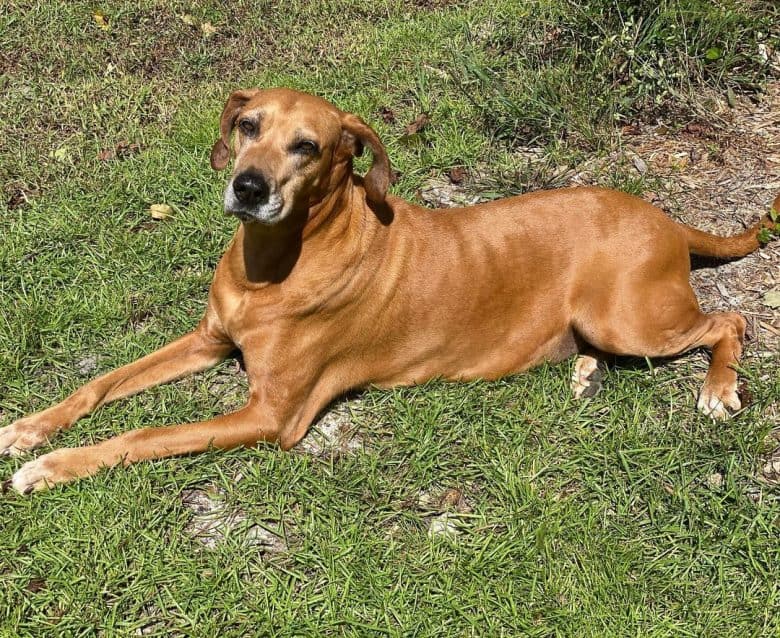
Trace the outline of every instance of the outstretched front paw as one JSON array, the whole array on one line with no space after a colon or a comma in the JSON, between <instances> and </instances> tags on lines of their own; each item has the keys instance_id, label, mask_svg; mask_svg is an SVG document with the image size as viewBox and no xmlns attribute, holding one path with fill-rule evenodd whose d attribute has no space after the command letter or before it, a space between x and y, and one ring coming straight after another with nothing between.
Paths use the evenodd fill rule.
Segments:
<instances>
[{"instance_id":1,"label":"outstretched front paw","mask_svg":"<svg viewBox=\"0 0 780 638\"><path fill-rule=\"evenodd\" d=\"M26 463L14 473L12 477L1 485L3 493L12 488L21 494L27 494L31 492L46 489L57 484L71 481L79 477L94 473L83 462L83 457L78 453L82 448L63 448L41 456Z\"/></svg>"},{"instance_id":2,"label":"outstretched front paw","mask_svg":"<svg viewBox=\"0 0 780 638\"><path fill-rule=\"evenodd\" d=\"M42 425L31 417L27 417L19 420L7 426L0 428L0 456L18 456L28 451L38 447L46 443L52 428Z\"/></svg>"}]
</instances>

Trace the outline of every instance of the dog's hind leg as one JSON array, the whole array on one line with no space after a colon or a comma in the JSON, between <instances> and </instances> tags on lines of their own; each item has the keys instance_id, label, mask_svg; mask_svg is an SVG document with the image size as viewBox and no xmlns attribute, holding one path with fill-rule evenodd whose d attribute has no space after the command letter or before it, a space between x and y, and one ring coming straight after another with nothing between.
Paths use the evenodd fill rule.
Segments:
<instances>
[{"instance_id":1,"label":"dog's hind leg","mask_svg":"<svg viewBox=\"0 0 780 638\"><path fill-rule=\"evenodd\" d=\"M644 357L667 357L676 355L698 347L706 347L712 350L711 363L697 403L698 410L715 419L728 419L728 409L739 410L741 406L737 393L737 368L742 351L746 322L739 314L728 312L706 314L701 312L689 283L658 280L649 285L623 287L622 294L616 294L610 299L596 299L581 309L581 318L575 327L586 341L605 353Z\"/></svg>"},{"instance_id":2,"label":"dog's hind leg","mask_svg":"<svg viewBox=\"0 0 780 638\"><path fill-rule=\"evenodd\" d=\"M736 411L742 407L737 390L737 367L742 353L746 324L745 319L737 313L724 312L704 316L704 320L709 324L706 332L697 342L688 347L695 347L699 345L709 346L712 350L712 356L710 366L698 399L697 406L699 410L715 419L726 419L729 415L726 408Z\"/></svg>"}]
</instances>

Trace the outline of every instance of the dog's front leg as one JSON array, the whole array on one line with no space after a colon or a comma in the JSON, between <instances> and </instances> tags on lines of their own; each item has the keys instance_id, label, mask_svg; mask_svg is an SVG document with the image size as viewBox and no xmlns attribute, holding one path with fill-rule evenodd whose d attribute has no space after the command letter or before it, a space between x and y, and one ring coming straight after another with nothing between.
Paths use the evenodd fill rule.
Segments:
<instances>
[{"instance_id":1,"label":"dog's front leg","mask_svg":"<svg viewBox=\"0 0 780 638\"><path fill-rule=\"evenodd\" d=\"M95 379L80 388L63 401L47 409L20 419L6 427L0 428L0 455L18 455L44 444L56 433L71 426L76 421L104 404L136 393L142 390L212 366L226 357L235 348L232 344L216 337L204 320L197 329L157 351L138 360Z\"/></svg>"},{"instance_id":2,"label":"dog's front leg","mask_svg":"<svg viewBox=\"0 0 780 638\"><path fill-rule=\"evenodd\" d=\"M103 467L112 467L120 464L127 465L138 461L204 451L211 447L224 449L252 445L261 441L277 441L279 429L266 412L254 401L250 401L243 409L203 422L141 429L128 432L98 444L74 448L61 448L24 464L3 486L4 491L11 487L21 493L27 493L95 474Z\"/></svg>"}]
</instances>

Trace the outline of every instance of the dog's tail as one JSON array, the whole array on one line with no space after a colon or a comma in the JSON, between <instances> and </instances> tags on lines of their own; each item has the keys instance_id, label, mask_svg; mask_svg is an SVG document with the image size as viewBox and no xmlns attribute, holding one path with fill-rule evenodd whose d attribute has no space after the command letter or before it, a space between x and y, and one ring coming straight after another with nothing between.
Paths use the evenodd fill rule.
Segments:
<instances>
[{"instance_id":1,"label":"dog's tail","mask_svg":"<svg viewBox=\"0 0 780 638\"><path fill-rule=\"evenodd\" d=\"M757 224L740 234L728 237L722 237L702 231L680 224L686 237L690 253L695 255L725 259L743 257L755 251L764 243L761 236L762 231L766 229L766 236L778 236L780 229L780 194L774 201L771 212L763 217Z\"/></svg>"}]
</instances>

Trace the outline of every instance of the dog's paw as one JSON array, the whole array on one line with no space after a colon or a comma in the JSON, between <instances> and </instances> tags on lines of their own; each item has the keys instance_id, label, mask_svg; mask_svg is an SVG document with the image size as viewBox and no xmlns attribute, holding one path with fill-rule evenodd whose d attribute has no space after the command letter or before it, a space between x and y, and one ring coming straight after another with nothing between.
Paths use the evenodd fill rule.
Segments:
<instances>
[{"instance_id":1,"label":"dog's paw","mask_svg":"<svg viewBox=\"0 0 780 638\"><path fill-rule=\"evenodd\" d=\"M21 494L25 494L46 489L60 483L71 481L76 477L69 467L70 449L64 448L41 456L26 463L14 473L12 477L2 484L2 492L12 489Z\"/></svg>"},{"instance_id":2,"label":"dog's paw","mask_svg":"<svg viewBox=\"0 0 780 638\"><path fill-rule=\"evenodd\" d=\"M719 391L705 384L700 393L697 403L697 409L714 420L727 420L731 415L729 411L737 411L741 409L741 403L738 395L736 386L723 389Z\"/></svg>"},{"instance_id":3,"label":"dog's paw","mask_svg":"<svg viewBox=\"0 0 780 638\"><path fill-rule=\"evenodd\" d=\"M604 373L603 366L598 359L588 355L579 355L575 362L571 382L572 391L575 399L589 398L594 396L602 389L603 385Z\"/></svg>"},{"instance_id":4,"label":"dog's paw","mask_svg":"<svg viewBox=\"0 0 780 638\"><path fill-rule=\"evenodd\" d=\"M47 443L48 439L49 428L42 426L31 418L27 417L19 420L11 424L0 429L0 456L18 456L24 453Z\"/></svg>"}]
</instances>

